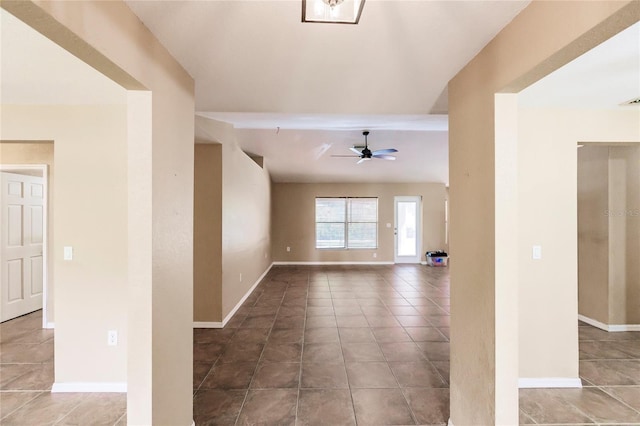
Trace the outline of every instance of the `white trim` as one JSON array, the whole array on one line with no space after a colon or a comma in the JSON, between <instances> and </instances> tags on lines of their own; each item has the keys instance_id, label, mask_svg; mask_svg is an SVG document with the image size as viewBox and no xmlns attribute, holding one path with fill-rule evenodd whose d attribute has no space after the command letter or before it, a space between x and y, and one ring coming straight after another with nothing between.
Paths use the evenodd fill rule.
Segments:
<instances>
[{"instance_id":1,"label":"white trim","mask_svg":"<svg viewBox=\"0 0 640 426\"><path fill-rule=\"evenodd\" d=\"M454 426L453 422L452 422L451 418L449 418L447 424L449 426Z\"/></svg>"},{"instance_id":2,"label":"white trim","mask_svg":"<svg viewBox=\"0 0 640 426\"><path fill-rule=\"evenodd\" d=\"M269 266L239 301L236 305L225 317L222 322L193 322L193 328L223 328L229 321L250 295L260 283L271 269L275 263L271 263Z\"/></svg>"},{"instance_id":3,"label":"white trim","mask_svg":"<svg viewBox=\"0 0 640 426\"><path fill-rule=\"evenodd\" d=\"M394 264L415 264L420 263L424 253L419 251L422 247L422 235L423 203L422 196L418 195L419 196L394 196ZM416 252L415 256L398 256L398 202L416 202Z\"/></svg>"},{"instance_id":4,"label":"white trim","mask_svg":"<svg viewBox=\"0 0 640 426\"><path fill-rule=\"evenodd\" d=\"M195 426L195 420L192 420L192 422L191 426Z\"/></svg>"},{"instance_id":5,"label":"white trim","mask_svg":"<svg viewBox=\"0 0 640 426\"><path fill-rule=\"evenodd\" d=\"M605 324L596 320L579 314L578 317L579 320L597 328L601 329L605 331L609 331L609 327Z\"/></svg>"},{"instance_id":6,"label":"white trim","mask_svg":"<svg viewBox=\"0 0 640 426\"><path fill-rule=\"evenodd\" d=\"M238 302L234 308L229 312L223 320L223 326L226 325L233 316L250 295L260 283L267 274L271 269L275 263L271 263L267 269L263 273L256 281L253 285Z\"/></svg>"},{"instance_id":7,"label":"white trim","mask_svg":"<svg viewBox=\"0 0 640 426\"><path fill-rule=\"evenodd\" d=\"M588 317L579 314L578 317L579 320L588 324L595 327L608 332L615 332L636 331L640 331L640 324L627 324L609 325Z\"/></svg>"},{"instance_id":8,"label":"white trim","mask_svg":"<svg viewBox=\"0 0 640 426\"><path fill-rule=\"evenodd\" d=\"M97 393L103 392L114 393L127 393L127 382L67 382L63 383L57 382L52 385L51 393L66 393L70 392Z\"/></svg>"},{"instance_id":9,"label":"white trim","mask_svg":"<svg viewBox=\"0 0 640 426\"><path fill-rule=\"evenodd\" d=\"M44 327L46 329L55 329L55 325L54 322L47 322Z\"/></svg>"},{"instance_id":10,"label":"white trim","mask_svg":"<svg viewBox=\"0 0 640 426\"><path fill-rule=\"evenodd\" d=\"M580 378L573 378L555 377L550 378L518 378L518 387L521 388L582 388L582 383Z\"/></svg>"},{"instance_id":11,"label":"white trim","mask_svg":"<svg viewBox=\"0 0 640 426\"><path fill-rule=\"evenodd\" d=\"M11 170L38 170L42 172L43 186L43 240L42 244L43 254L43 274L42 311L42 328L49 328L47 307L48 293L48 263L49 259L48 246L48 223L49 219L48 214L49 204L48 200L49 194L48 164L0 164L0 171Z\"/></svg>"},{"instance_id":12,"label":"white trim","mask_svg":"<svg viewBox=\"0 0 640 426\"><path fill-rule=\"evenodd\" d=\"M201 328L218 329L223 328L223 322L198 322L194 321L193 324L193 328Z\"/></svg>"},{"instance_id":13,"label":"white trim","mask_svg":"<svg viewBox=\"0 0 640 426\"><path fill-rule=\"evenodd\" d=\"M320 262L316 261L275 261L272 265L280 266L295 265L394 265L394 262L382 261L373 262L365 261L360 262L354 261L324 261Z\"/></svg>"},{"instance_id":14,"label":"white trim","mask_svg":"<svg viewBox=\"0 0 640 426\"><path fill-rule=\"evenodd\" d=\"M609 332L616 332L635 331L640 331L640 324L623 324L621 325L609 325Z\"/></svg>"}]
</instances>

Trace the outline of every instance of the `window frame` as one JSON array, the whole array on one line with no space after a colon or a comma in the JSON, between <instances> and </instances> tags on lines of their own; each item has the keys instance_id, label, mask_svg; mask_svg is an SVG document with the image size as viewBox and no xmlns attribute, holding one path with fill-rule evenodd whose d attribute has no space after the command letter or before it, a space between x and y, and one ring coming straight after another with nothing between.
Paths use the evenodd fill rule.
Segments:
<instances>
[{"instance_id":1,"label":"window frame","mask_svg":"<svg viewBox=\"0 0 640 426\"><path fill-rule=\"evenodd\" d=\"M315 197L314 202L314 225L315 250L377 250L379 246L379 197ZM318 247L318 223L326 223L343 224L344 228L344 245L341 247ZM368 247L349 247L349 230L350 224L359 224L361 223L375 224L375 242L374 246ZM344 222L328 222L318 221L317 212L318 200L344 200ZM375 221L350 221L350 200L361 200L363 199L375 200L376 214Z\"/></svg>"}]
</instances>

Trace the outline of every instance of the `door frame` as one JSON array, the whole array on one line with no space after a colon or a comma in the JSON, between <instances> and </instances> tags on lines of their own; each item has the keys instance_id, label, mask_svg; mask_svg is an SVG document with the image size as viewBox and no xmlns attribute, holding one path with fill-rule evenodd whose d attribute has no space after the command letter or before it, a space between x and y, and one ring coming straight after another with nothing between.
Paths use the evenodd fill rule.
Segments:
<instances>
[{"instance_id":1,"label":"door frame","mask_svg":"<svg viewBox=\"0 0 640 426\"><path fill-rule=\"evenodd\" d=\"M422 256L421 250L422 244L422 212L423 208L422 203L422 196L418 195L413 196L394 196L394 202L393 206L394 212L394 263L420 263ZM398 235L398 220L397 203L400 201L414 201L417 203L416 222L416 257L404 260L400 259L397 254Z\"/></svg>"},{"instance_id":2,"label":"door frame","mask_svg":"<svg viewBox=\"0 0 640 426\"><path fill-rule=\"evenodd\" d=\"M49 183L48 174L49 168L47 164L0 164L0 172L25 171L31 171L36 170L41 172L44 186L43 201L43 285L42 328L47 329L54 329L54 323L48 321L48 314L47 310L48 298L48 279L49 261L48 246L49 242L48 233L49 225L48 221L49 203L48 197L49 189Z\"/></svg>"}]
</instances>

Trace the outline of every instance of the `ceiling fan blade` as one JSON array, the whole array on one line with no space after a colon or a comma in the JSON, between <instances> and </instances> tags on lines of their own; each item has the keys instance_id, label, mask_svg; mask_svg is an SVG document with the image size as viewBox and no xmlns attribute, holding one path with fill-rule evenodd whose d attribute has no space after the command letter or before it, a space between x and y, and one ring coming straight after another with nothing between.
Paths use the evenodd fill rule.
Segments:
<instances>
[{"instance_id":1,"label":"ceiling fan blade","mask_svg":"<svg viewBox=\"0 0 640 426\"><path fill-rule=\"evenodd\" d=\"M362 158L356 163L359 164L360 164L366 161L368 161L372 159L370 158Z\"/></svg>"},{"instance_id":2,"label":"ceiling fan blade","mask_svg":"<svg viewBox=\"0 0 640 426\"><path fill-rule=\"evenodd\" d=\"M373 157L376 158L387 160L396 160L396 157L391 155L387 155L383 154L379 155L374 154Z\"/></svg>"},{"instance_id":3,"label":"ceiling fan blade","mask_svg":"<svg viewBox=\"0 0 640 426\"><path fill-rule=\"evenodd\" d=\"M372 153L374 156L380 154L389 154L393 153L398 152L397 149L391 148L387 149L383 149L377 150Z\"/></svg>"},{"instance_id":4,"label":"ceiling fan blade","mask_svg":"<svg viewBox=\"0 0 640 426\"><path fill-rule=\"evenodd\" d=\"M363 154L360 152L362 151L360 151L357 149L353 147L348 148L353 152L359 155Z\"/></svg>"},{"instance_id":5,"label":"ceiling fan blade","mask_svg":"<svg viewBox=\"0 0 640 426\"><path fill-rule=\"evenodd\" d=\"M363 157L360 155L331 155L331 157L341 157L354 158L358 158Z\"/></svg>"}]
</instances>

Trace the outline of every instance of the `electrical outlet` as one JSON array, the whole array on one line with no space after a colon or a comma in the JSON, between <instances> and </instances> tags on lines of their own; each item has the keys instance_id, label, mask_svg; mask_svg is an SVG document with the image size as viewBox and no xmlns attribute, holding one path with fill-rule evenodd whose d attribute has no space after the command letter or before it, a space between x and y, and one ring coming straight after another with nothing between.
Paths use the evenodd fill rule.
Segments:
<instances>
[{"instance_id":1,"label":"electrical outlet","mask_svg":"<svg viewBox=\"0 0 640 426\"><path fill-rule=\"evenodd\" d=\"M288 252L292 251L291 250L291 249L288 245L286 248L287 253Z\"/></svg>"},{"instance_id":2,"label":"electrical outlet","mask_svg":"<svg viewBox=\"0 0 640 426\"><path fill-rule=\"evenodd\" d=\"M65 246L63 252L63 259L66 260L73 260L73 247L69 246Z\"/></svg>"},{"instance_id":3,"label":"electrical outlet","mask_svg":"<svg viewBox=\"0 0 640 426\"><path fill-rule=\"evenodd\" d=\"M108 333L108 345L111 346L117 346L118 342L118 334L117 330L109 330Z\"/></svg>"},{"instance_id":4,"label":"electrical outlet","mask_svg":"<svg viewBox=\"0 0 640 426\"><path fill-rule=\"evenodd\" d=\"M373 258L377 258L377 253L373 253Z\"/></svg>"}]
</instances>

